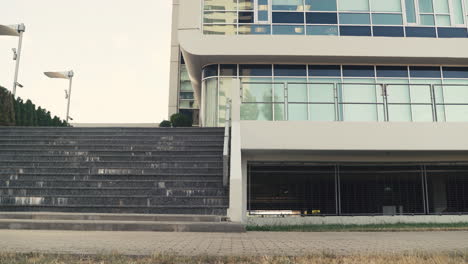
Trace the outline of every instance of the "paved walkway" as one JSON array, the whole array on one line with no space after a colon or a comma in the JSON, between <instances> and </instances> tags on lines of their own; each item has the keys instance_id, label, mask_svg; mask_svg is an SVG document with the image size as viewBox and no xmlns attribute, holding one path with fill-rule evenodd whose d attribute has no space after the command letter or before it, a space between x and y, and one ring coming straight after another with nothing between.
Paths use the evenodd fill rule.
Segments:
<instances>
[{"instance_id":1,"label":"paved walkway","mask_svg":"<svg viewBox=\"0 0 468 264\"><path fill-rule=\"evenodd\" d=\"M149 255L157 253L168 253L184 255L197 255L201 254L216 255L289 255L319 254L325 252L340 254L391 253L396 253L416 251L435 252L444 251L468 251L468 232L426 232L370 233L303 233L253 232L241 234L206 233L115 232L48 231L0 230L0 251L7 252L28 252L88 254L99 254L116 252L131 255Z\"/></svg>"}]
</instances>

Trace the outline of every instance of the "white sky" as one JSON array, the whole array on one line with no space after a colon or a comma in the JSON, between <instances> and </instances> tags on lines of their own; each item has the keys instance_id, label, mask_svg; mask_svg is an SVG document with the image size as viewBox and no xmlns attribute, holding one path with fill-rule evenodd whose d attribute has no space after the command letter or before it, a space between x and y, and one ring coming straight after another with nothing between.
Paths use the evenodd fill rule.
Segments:
<instances>
[{"instance_id":1,"label":"white sky","mask_svg":"<svg viewBox=\"0 0 468 264\"><path fill-rule=\"evenodd\" d=\"M172 0L0 0L0 24L7 25L21 23L25 23L26 31L24 38L19 81L25 88L17 90L17 95L23 98L31 99L36 105L47 108L52 114L65 118L66 103L64 90L68 85L67 80L57 79L50 79L43 75L43 71L62 71L73 69L75 73L72 95L71 115L77 123L144 123L159 122L167 117L170 53L170 38L172 6ZM19 38L0 36L0 85L12 89L14 65L11 48L16 48Z\"/></svg>"}]
</instances>

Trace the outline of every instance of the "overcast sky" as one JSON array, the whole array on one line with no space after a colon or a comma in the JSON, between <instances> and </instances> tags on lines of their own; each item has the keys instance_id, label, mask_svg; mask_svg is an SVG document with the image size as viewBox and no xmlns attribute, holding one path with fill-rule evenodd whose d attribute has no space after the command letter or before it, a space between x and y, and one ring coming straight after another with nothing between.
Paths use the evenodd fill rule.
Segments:
<instances>
[{"instance_id":1,"label":"overcast sky","mask_svg":"<svg viewBox=\"0 0 468 264\"><path fill-rule=\"evenodd\" d=\"M68 85L67 80L49 79L43 75L43 71L61 71L73 69L75 74L72 96L71 115L77 123L145 123L158 122L166 118L167 113L170 53L171 0L0 0L0 24L7 25L21 23L26 25L20 71L19 82L26 87L17 91L18 96L32 100L35 104L44 107L60 117L65 118L66 103L64 90ZM0 85L10 89L13 83L14 65L11 48L16 47L18 38L0 36Z\"/></svg>"}]
</instances>

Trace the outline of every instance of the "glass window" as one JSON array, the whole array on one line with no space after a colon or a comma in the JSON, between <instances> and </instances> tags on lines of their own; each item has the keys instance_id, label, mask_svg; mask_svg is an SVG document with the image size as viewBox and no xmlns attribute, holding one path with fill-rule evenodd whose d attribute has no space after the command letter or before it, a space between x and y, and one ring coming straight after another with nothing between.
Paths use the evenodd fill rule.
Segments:
<instances>
[{"instance_id":1,"label":"glass window","mask_svg":"<svg viewBox=\"0 0 468 264\"><path fill-rule=\"evenodd\" d=\"M408 78L408 68L405 66L378 66L376 67L377 77L403 77Z\"/></svg>"},{"instance_id":2,"label":"glass window","mask_svg":"<svg viewBox=\"0 0 468 264\"><path fill-rule=\"evenodd\" d=\"M383 14L375 13L377 14L372 14L372 21L374 25L402 25L403 23L403 19L402 15L398 14Z\"/></svg>"},{"instance_id":3,"label":"glass window","mask_svg":"<svg viewBox=\"0 0 468 264\"><path fill-rule=\"evenodd\" d=\"M230 24L237 23L238 19L238 15L237 12L229 12L223 11L219 12L211 11L206 11L204 15L204 23L225 23Z\"/></svg>"},{"instance_id":4,"label":"glass window","mask_svg":"<svg viewBox=\"0 0 468 264\"><path fill-rule=\"evenodd\" d=\"M205 110L204 108L205 116L205 126L212 127L218 126L217 125L217 118L218 110L217 112L218 107L217 104L218 98L217 94L218 90L217 83L218 85L218 79L216 78L213 78L205 80Z\"/></svg>"},{"instance_id":5,"label":"glass window","mask_svg":"<svg viewBox=\"0 0 468 264\"><path fill-rule=\"evenodd\" d=\"M434 7L435 13L446 13L444 14L450 13L449 8L448 0L434 0Z\"/></svg>"},{"instance_id":6,"label":"glass window","mask_svg":"<svg viewBox=\"0 0 468 264\"><path fill-rule=\"evenodd\" d=\"M467 78L468 80L468 68L466 67L443 67L443 72L444 78Z\"/></svg>"},{"instance_id":7,"label":"glass window","mask_svg":"<svg viewBox=\"0 0 468 264\"><path fill-rule=\"evenodd\" d=\"M388 97L387 98L389 106L388 105L389 112L388 110L389 121L396 122L405 122L412 121L411 107L410 102L411 104L410 90L408 85L409 81L408 79L378 79L377 82L387 84Z\"/></svg>"},{"instance_id":8,"label":"glass window","mask_svg":"<svg viewBox=\"0 0 468 264\"><path fill-rule=\"evenodd\" d=\"M259 35L266 35L264 34L270 35L271 33L271 29L270 25L239 25L239 34L242 35L246 34Z\"/></svg>"},{"instance_id":9,"label":"glass window","mask_svg":"<svg viewBox=\"0 0 468 264\"><path fill-rule=\"evenodd\" d=\"M338 34L338 26L322 26L319 25L315 26L308 26L306 27L307 31L307 35L332 35L337 36Z\"/></svg>"},{"instance_id":10,"label":"glass window","mask_svg":"<svg viewBox=\"0 0 468 264\"><path fill-rule=\"evenodd\" d=\"M274 25L273 28L273 34L282 35L304 35L304 26L294 25L289 25L291 26L285 25Z\"/></svg>"},{"instance_id":11,"label":"glass window","mask_svg":"<svg viewBox=\"0 0 468 264\"><path fill-rule=\"evenodd\" d=\"M193 92L181 92L180 95L180 99L187 100L193 100L194 98Z\"/></svg>"},{"instance_id":12,"label":"glass window","mask_svg":"<svg viewBox=\"0 0 468 264\"><path fill-rule=\"evenodd\" d=\"M304 22L304 13L302 12L273 12L272 15L272 19L273 23L288 23L303 24Z\"/></svg>"},{"instance_id":13,"label":"glass window","mask_svg":"<svg viewBox=\"0 0 468 264\"><path fill-rule=\"evenodd\" d=\"M416 15L415 0L406 0L405 2L406 10L406 14L407 22L410 23L416 23Z\"/></svg>"},{"instance_id":14,"label":"glass window","mask_svg":"<svg viewBox=\"0 0 468 264\"><path fill-rule=\"evenodd\" d=\"M235 25L204 25L203 30L204 34L209 35L236 35L237 33L237 26Z\"/></svg>"},{"instance_id":15,"label":"glass window","mask_svg":"<svg viewBox=\"0 0 468 264\"><path fill-rule=\"evenodd\" d=\"M345 84L341 85L340 100L343 104L341 105L343 121L376 121L383 120L383 106L377 104L377 91L376 86L371 83L375 83L375 79L344 79ZM355 104L357 103L375 103L373 104Z\"/></svg>"},{"instance_id":16,"label":"glass window","mask_svg":"<svg viewBox=\"0 0 468 264\"><path fill-rule=\"evenodd\" d=\"M237 76L237 65L235 64L224 64L220 65L220 76Z\"/></svg>"},{"instance_id":17,"label":"glass window","mask_svg":"<svg viewBox=\"0 0 468 264\"><path fill-rule=\"evenodd\" d=\"M303 4L303 0L272 0L272 6L273 10L282 10L299 11L303 11L304 9Z\"/></svg>"},{"instance_id":18,"label":"glass window","mask_svg":"<svg viewBox=\"0 0 468 264\"><path fill-rule=\"evenodd\" d=\"M240 65L239 68L240 76L272 76L272 65L257 65L253 64L251 65Z\"/></svg>"},{"instance_id":19,"label":"glass window","mask_svg":"<svg viewBox=\"0 0 468 264\"><path fill-rule=\"evenodd\" d=\"M433 13L434 9L433 8L432 0L419 0L419 9L420 13Z\"/></svg>"},{"instance_id":20,"label":"glass window","mask_svg":"<svg viewBox=\"0 0 468 264\"><path fill-rule=\"evenodd\" d=\"M186 66L182 64L180 68L180 91L184 91L193 92L193 88L191 84L191 83Z\"/></svg>"},{"instance_id":21,"label":"glass window","mask_svg":"<svg viewBox=\"0 0 468 264\"><path fill-rule=\"evenodd\" d=\"M309 65L309 76L312 77L319 77L326 76L324 77L331 76L341 76L341 69L339 65Z\"/></svg>"},{"instance_id":22,"label":"glass window","mask_svg":"<svg viewBox=\"0 0 468 264\"><path fill-rule=\"evenodd\" d=\"M259 23L260 22L266 22L270 21L269 14L270 13L269 8L269 0L258 0L258 7L257 14Z\"/></svg>"},{"instance_id":23,"label":"glass window","mask_svg":"<svg viewBox=\"0 0 468 264\"><path fill-rule=\"evenodd\" d=\"M255 0L239 0L239 10L253 10L254 8L254 6L253 1ZM214 0L216 1L218 0Z\"/></svg>"},{"instance_id":24,"label":"glass window","mask_svg":"<svg viewBox=\"0 0 468 264\"><path fill-rule=\"evenodd\" d=\"M211 77L216 76L218 76L218 65L217 64L213 65L205 66L203 69L203 78Z\"/></svg>"},{"instance_id":25,"label":"glass window","mask_svg":"<svg viewBox=\"0 0 468 264\"><path fill-rule=\"evenodd\" d=\"M238 79L230 77L232 78L220 78L219 83L219 107L218 105L219 111L218 118L219 122L219 126L224 126L226 119L226 108L227 102L231 97L232 99L232 91L236 86L237 88L237 80Z\"/></svg>"},{"instance_id":26,"label":"glass window","mask_svg":"<svg viewBox=\"0 0 468 264\"><path fill-rule=\"evenodd\" d=\"M454 22L457 26L458 25L464 24L464 20L463 5L462 0L452 0L453 14L454 18Z\"/></svg>"},{"instance_id":27,"label":"glass window","mask_svg":"<svg viewBox=\"0 0 468 264\"><path fill-rule=\"evenodd\" d=\"M336 0L305 0L306 10L317 11L337 11Z\"/></svg>"},{"instance_id":28,"label":"glass window","mask_svg":"<svg viewBox=\"0 0 468 264\"><path fill-rule=\"evenodd\" d=\"M309 24L337 24L338 22L336 13L320 13L316 12L312 13L313 12L309 12L307 13L306 14L306 23Z\"/></svg>"},{"instance_id":29,"label":"glass window","mask_svg":"<svg viewBox=\"0 0 468 264\"><path fill-rule=\"evenodd\" d=\"M404 29L403 27L381 26L374 26L373 29L373 36L380 37L404 37Z\"/></svg>"},{"instance_id":30,"label":"glass window","mask_svg":"<svg viewBox=\"0 0 468 264\"><path fill-rule=\"evenodd\" d=\"M423 25L434 26L435 24L435 20L434 15L423 15L419 16L421 17L421 25Z\"/></svg>"},{"instance_id":31,"label":"glass window","mask_svg":"<svg viewBox=\"0 0 468 264\"><path fill-rule=\"evenodd\" d=\"M444 80L443 93L444 97L443 103L448 104L468 104L468 80ZM446 105L444 106L438 106L440 107L444 107L446 117L446 121L451 122L468 122L468 105ZM437 103L441 103L441 101L437 101Z\"/></svg>"},{"instance_id":32,"label":"glass window","mask_svg":"<svg viewBox=\"0 0 468 264\"><path fill-rule=\"evenodd\" d=\"M275 82L288 82L288 109L288 120L308 120L308 104L307 106L308 97L307 84L304 84L308 81L304 78L275 78ZM275 96L277 91L277 90L281 93L283 89L277 89L275 85Z\"/></svg>"},{"instance_id":33,"label":"glass window","mask_svg":"<svg viewBox=\"0 0 468 264\"><path fill-rule=\"evenodd\" d=\"M406 32L406 36L409 37L425 37L434 38L436 37L436 33L435 28L429 27L407 27L405 28Z\"/></svg>"},{"instance_id":34,"label":"glass window","mask_svg":"<svg viewBox=\"0 0 468 264\"><path fill-rule=\"evenodd\" d=\"M272 78L241 78L242 86L242 92L243 102L261 102L265 103L268 102L272 102Z\"/></svg>"},{"instance_id":35,"label":"glass window","mask_svg":"<svg viewBox=\"0 0 468 264\"><path fill-rule=\"evenodd\" d=\"M366 25L370 24L370 16L369 14L355 13L341 13L339 14L340 20L340 24L357 24Z\"/></svg>"},{"instance_id":36,"label":"glass window","mask_svg":"<svg viewBox=\"0 0 468 264\"><path fill-rule=\"evenodd\" d=\"M348 66L344 65L346 66L343 66L343 76L346 77L375 77L374 66L353 66L355 65Z\"/></svg>"},{"instance_id":37,"label":"glass window","mask_svg":"<svg viewBox=\"0 0 468 264\"><path fill-rule=\"evenodd\" d=\"M272 100L272 78L241 78L242 88L242 101L251 103L243 103L241 106L241 120L273 120L273 110L274 106L271 104ZM269 103L259 103L261 102L271 102Z\"/></svg>"},{"instance_id":38,"label":"glass window","mask_svg":"<svg viewBox=\"0 0 468 264\"><path fill-rule=\"evenodd\" d=\"M414 78L441 78L441 72L439 67L418 66L417 66L410 66L410 76Z\"/></svg>"},{"instance_id":39,"label":"glass window","mask_svg":"<svg viewBox=\"0 0 468 264\"><path fill-rule=\"evenodd\" d=\"M431 84L440 84L442 80L438 79L413 79L409 82L412 84L423 84L418 86L414 85L411 85L411 103L423 103L428 105L412 105L412 114L414 122L433 122L433 112L431 104L430 106L431 101L430 96L430 92L429 94ZM443 111L443 109L438 109L438 111Z\"/></svg>"},{"instance_id":40,"label":"glass window","mask_svg":"<svg viewBox=\"0 0 468 264\"><path fill-rule=\"evenodd\" d=\"M369 0L338 0L339 6L339 10L342 11L369 11Z\"/></svg>"},{"instance_id":41,"label":"glass window","mask_svg":"<svg viewBox=\"0 0 468 264\"><path fill-rule=\"evenodd\" d=\"M437 15L436 18L438 27L439 26L451 26L451 22L450 17L449 15Z\"/></svg>"},{"instance_id":42,"label":"glass window","mask_svg":"<svg viewBox=\"0 0 468 264\"><path fill-rule=\"evenodd\" d=\"M438 37L441 38L464 38L468 37L467 29L465 28L455 28L451 27L449 28L438 28Z\"/></svg>"},{"instance_id":43,"label":"glass window","mask_svg":"<svg viewBox=\"0 0 468 264\"><path fill-rule=\"evenodd\" d=\"M336 84L341 82L341 79L329 78L311 78L308 85L309 89L309 101L317 103L317 102L324 103L334 103L335 97L334 91L334 87Z\"/></svg>"},{"instance_id":44,"label":"glass window","mask_svg":"<svg viewBox=\"0 0 468 264\"><path fill-rule=\"evenodd\" d=\"M254 13L252 12L239 12L239 23L254 23Z\"/></svg>"},{"instance_id":45,"label":"glass window","mask_svg":"<svg viewBox=\"0 0 468 264\"><path fill-rule=\"evenodd\" d=\"M306 76L306 65L274 65L274 76Z\"/></svg>"},{"instance_id":46,"label":"glass window","mask_svg":"<svg viewBox=\"0 0 468 264\"><path fill-rule=\"evenodd\" d=\"M363 26L341 26L340 29L340 35L343 36L371 36L371 27Z\"/></svg>"},{"instance_id":47,"label":"glass window","mask_svg":"<svg viewBox=\"0 0 468 264\"><path fill-rule=\"evenodd\" d=\"M381 12L402 12L401 0L371 0L371 3L372 11Z\"/></svg>"},{"instance_id":48,"label":"glass window","mask_svg":"<svg viewBox=\"0 0 468 264\"><path fill-rule=\"evenodd\" d=\"M335 115L336 109L335 111L334 98L335 97L334 90L334 83L340 83L342 79L317 78L313 78L308 81L313 84L308 84L309 92L309 102L312 102L309 105L309 120L314 121L336 121Z\"/></svg>"},{"instance_id":49,"label":"glass window","mask_svg":"<svg viewBox=\"0 0 468 264\"><path fill-rule=\"evenodd\" d=\"M204 0L204 9L207 10L237 10L237 0Z\"/></svg>"}]
</instances>

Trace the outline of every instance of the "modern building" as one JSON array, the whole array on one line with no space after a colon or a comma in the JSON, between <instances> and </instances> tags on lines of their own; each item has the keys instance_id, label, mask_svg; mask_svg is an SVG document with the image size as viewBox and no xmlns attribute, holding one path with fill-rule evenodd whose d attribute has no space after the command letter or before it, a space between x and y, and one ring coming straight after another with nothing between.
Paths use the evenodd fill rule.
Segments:
<instances>
[{"instance_id":1,"label":"modern building","mask_svg":"<svg viewBox=\"0 0 468 264\"><path fill-rule=\"evenodd\" d=\"M439 219L468 214L468 0L174 0L173 29L169 113L181 112L192 115L202 127L230 126L230 204L228 215L235 221L245 221L263 216L333 216L344 219L348 216L397 216L401 219L441 215Z\"/></svg>"}]
</instances>

